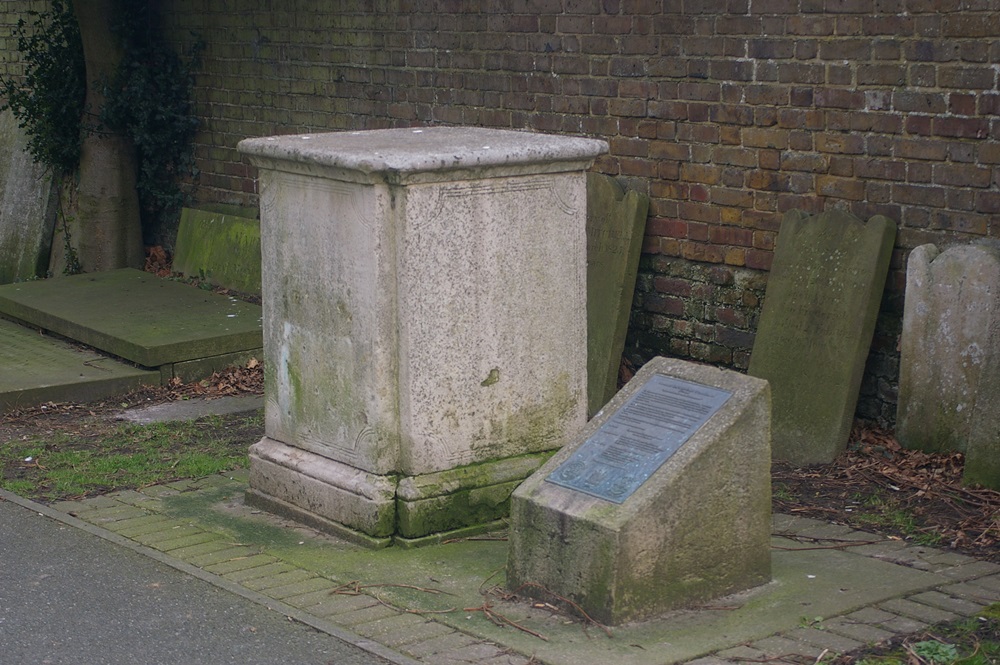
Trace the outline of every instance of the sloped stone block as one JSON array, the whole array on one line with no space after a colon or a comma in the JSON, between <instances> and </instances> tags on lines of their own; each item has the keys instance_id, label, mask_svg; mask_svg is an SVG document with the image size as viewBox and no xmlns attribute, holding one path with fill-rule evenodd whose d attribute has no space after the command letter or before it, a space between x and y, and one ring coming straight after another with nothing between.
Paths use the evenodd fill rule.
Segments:
<instances>
[{"instance_id":1,"label":"sloped stone block","mask_svg":"<svg viewBox=\"0 0 1000 665\"><path fill-rule=\"evenodd\" d=\"M770 580L770 392L765 381L734 372L659 357L646 364L633 379L580 434L518 488L512 497L508 587L526 595L546 596L543 588L574 601L593 617L610 625L640 619L763 584ZM635 476L644 456L678 443L679 433L697 416L705 420L629 496L618 486L622 477ZM608 444L582 474L572 466L579 451L603 438ZM653 422L674 433L662 439L633 433L638 418L641 433ZM577 473L587 491L556 483ZM720 400L722 404L706 416L705 400ZM621 434L623 424L628 417L629 434ZM659 391L649 403L647 390Z\"/></svg>"}]
</instances>

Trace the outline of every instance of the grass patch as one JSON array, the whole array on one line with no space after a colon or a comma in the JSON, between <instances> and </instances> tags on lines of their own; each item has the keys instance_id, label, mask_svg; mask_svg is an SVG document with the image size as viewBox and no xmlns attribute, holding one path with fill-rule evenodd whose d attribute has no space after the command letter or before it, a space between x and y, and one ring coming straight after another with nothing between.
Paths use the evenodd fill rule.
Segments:
<instances>
[{"instance_id":1,"label":"grass patch","mask_svg":"<svg viewBox=\"0 0 1000 665\"><path fill-rule=\"evenodd\" d=\"M133 489L180 479L202 477L247 466L247 449L263 434L263 417L260 411L250 415L211 416L194 421L161 423L142 425L127 423L90 423L73 431L60 431L0 442L0 487L25 497L46 502L78 498L126 489Z\"/></svg>"}]
</instances>

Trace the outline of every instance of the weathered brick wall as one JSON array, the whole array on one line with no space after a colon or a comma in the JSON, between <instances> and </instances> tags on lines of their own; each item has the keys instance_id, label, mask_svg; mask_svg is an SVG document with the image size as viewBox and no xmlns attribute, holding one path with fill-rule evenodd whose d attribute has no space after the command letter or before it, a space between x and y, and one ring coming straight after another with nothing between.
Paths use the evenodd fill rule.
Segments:
<instances>
[{"instance_id":1,"label":"weathered brick wall","mask_svg":"<svg viewBox=\"0 0 1000 665\"><path fill-rule=\"evenodd\" d=\"M391 0L359 1L161 0L175 42L183 47L199 36L206 44L196 92L202 124L197 149L200 178L193 193L201 203L255 204L253 171L234 149L244 136L438 123L475 125L599 136L609 140L612 153L595 166L653 197L628 352L638 362L659 353L746 367L781 213L795 207L814 212L839 205L862 217L883 213L898 222L900 231L859 414L892 420L905 258L912 246L932 241L943 245L1000 233L1000 95L997 80L1000 57L1000 13L994 0L513 0L497 4L466 0Z\"/></svg>"}]
</instances>

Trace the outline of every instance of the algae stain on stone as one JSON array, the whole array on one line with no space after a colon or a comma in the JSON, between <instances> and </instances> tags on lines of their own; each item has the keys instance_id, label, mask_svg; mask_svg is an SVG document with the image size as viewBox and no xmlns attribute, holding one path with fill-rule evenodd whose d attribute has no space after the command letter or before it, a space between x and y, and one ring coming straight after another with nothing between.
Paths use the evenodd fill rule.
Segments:
<instances>
[{"instance_id":1,"label":"algae stain on stone","mask_svg":"<svg viewBox=\"0 0 1000 665\"><path fill-rule=\"evenodd\" d=\"M490 370L490 371L486 379L483 380L480 385L483 387L488 387L493 385L499 382L500 378L500 372L499 368L495 367Z\"/></svg>"}]
</instances>

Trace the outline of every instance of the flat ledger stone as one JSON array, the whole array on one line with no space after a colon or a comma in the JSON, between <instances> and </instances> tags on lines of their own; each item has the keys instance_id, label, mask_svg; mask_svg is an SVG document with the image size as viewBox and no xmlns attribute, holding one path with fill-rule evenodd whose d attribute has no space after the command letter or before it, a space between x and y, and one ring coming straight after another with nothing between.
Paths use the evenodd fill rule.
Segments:
<instances>
[{"instance_id":1,"label":"flat ledger stone","mask_svg":"<svg viewBox=\"0 0 1000 665\"><path fill-rule=\"evenodd\" d=\"M230 297L198 289L133 269L121 269L112 271L0 286L0 314L61 335L146 367L155 367L166 364L261 348L261 307Z\"/></svg>"}]
</instances>

